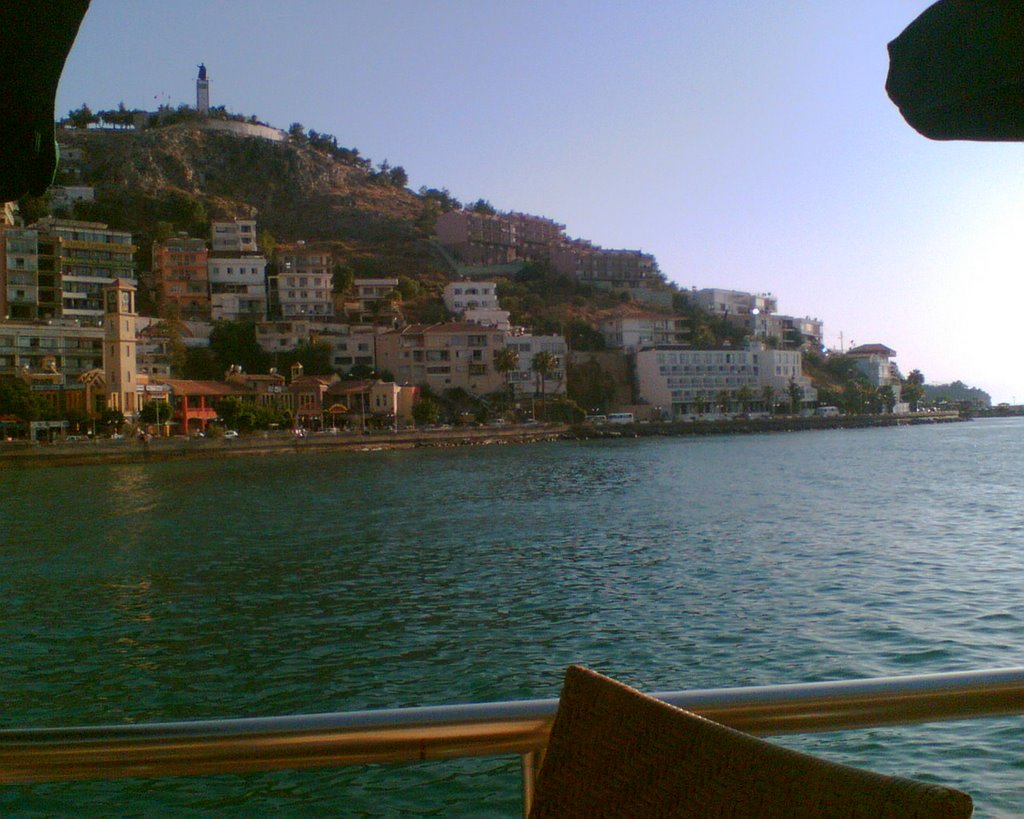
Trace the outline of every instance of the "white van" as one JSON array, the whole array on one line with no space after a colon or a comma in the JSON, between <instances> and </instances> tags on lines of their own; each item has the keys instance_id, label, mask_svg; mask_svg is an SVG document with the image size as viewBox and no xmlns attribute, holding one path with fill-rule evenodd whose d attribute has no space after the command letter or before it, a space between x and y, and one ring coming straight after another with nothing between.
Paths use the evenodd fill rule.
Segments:
<instances>
[{"instance_id":1,"label":"white van","mask_svg":"<svg viewBox=\"0 0 1024 819\"><path fill-rule=\"evenodd\" d=\"M815 416L820 417L839 417L841 414L838 408L834 406L821 406L815 409Z\"/></svg>"}]
</instances>

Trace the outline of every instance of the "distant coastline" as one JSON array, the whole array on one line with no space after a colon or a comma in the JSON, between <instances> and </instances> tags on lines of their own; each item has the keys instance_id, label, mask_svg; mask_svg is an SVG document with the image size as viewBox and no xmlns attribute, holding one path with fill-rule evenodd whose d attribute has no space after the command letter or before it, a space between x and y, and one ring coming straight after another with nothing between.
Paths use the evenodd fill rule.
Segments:
<instances>
[{"instance_id":1,"label":"distant coastline","mask_svg":"<svg viewBox=\"0 0 1024 819\"><path fill-rule=\"evenodd\" d=\"M955 413L922 413L909 416L871 415L829 417L788 417L710 420L687 422L639 423L618 426L583 424L577 425L555 424L507 427L476 427L398 432L380 432L364 435L354 433L316 434L300 438L288 433L258 433L237 439L202 439L102 440L55 444L32 444L24 442L0 442L0 468L38 468L106 464L141 463L187 459L211 459L248 456L315 454L346 451L358 452L416 448L533 443L538 441L697 436L864 428L957 422L968 419Z\"/></svg>"}]
</instances>

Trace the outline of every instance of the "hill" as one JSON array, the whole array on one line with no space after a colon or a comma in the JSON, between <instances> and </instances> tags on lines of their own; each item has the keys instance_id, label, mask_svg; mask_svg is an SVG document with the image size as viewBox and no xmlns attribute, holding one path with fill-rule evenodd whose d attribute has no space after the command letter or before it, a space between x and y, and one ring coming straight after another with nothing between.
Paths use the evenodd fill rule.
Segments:
<instances>
[{"instance_id":1,"label":"hill","mask_svg":"<svg viewBox=\"0 0 1024 819\"><path fill-rule=\"evenodd\" d=\"M429 242L436 205L403 187L404 176L375 170L355 152L316 148L305 138L276 141L205 129L188 122L140 131L63 128L58 133L64 157L59 183L92 185L97 193L95 202L76 204L73 216L101 221L134 231L140 238L140 269L146 269L150 242L160 231L183 230L200 237L208 236L209 220L237 217L257 218L260 230L269 232L277 242L320 240L335 242L345 258L393 274L418 275L438 267Z\"/></svg>"}]
</instances>

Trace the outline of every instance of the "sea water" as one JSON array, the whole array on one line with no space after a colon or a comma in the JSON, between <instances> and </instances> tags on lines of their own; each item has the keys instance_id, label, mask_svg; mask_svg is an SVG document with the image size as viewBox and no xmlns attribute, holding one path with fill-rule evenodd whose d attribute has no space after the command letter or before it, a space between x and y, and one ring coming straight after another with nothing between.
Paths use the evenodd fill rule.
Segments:
<instances>
[{"instance_id":1,"label":"sea water","mask_svg":"<svg viewBox=\"0 0 1024 819\"><path fill-rule=\"evenodd\" d=\"M703 438L645 439L4 471L0 476L0 725L12 727L123 723L306 713L557 696L565 666L579 661L645 690L774 684L1020 666L1024 641L1024 423L1012 419L933 426ZM31 814L514 815L520 810L518 759L501 758L412 765L147 780L0 786L0 814ZM897 727L784 739L786 743L835 760L956 786L973 794L979 816L1024 814L1024 721L1018 718Z\"/></svg>"}]
</instances>

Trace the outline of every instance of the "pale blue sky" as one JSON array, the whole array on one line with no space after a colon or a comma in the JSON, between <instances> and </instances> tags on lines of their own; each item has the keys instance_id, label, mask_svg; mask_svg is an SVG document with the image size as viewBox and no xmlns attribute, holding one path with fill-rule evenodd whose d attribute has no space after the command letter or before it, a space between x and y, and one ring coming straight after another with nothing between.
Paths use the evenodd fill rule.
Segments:
<instances>
[{"instance_id":1,"label":"pale blue sky","mask_svg":"<svg viewBox=\"0 0 1024 819\"><path fill-rule=\"evenodd\" d=\"M154 108L158 102L194 104L196 64L207 63L213 104L284 127L297 120L372 158L405 166L412 186L448 187L459 199L489 198L497 208L542 214L566 223L569 233L609 247L639 248L654 253L667 276L684 287L723 287L776 293L781 312L823 318L828 345L881 341L896 349L902 370L920 368L931 383L959 378L989 391L995 400L1024 400L1024 374L1017 358L1017 305L1024 307L1021 234L1024 223L1024 168L1019 144L935 143L908 128L884 94L888 41L928 5L927 0L866 0L853 4L812 0L692 0L669 3L376 0L371 2L228 0L93 0L60 85L58 113L82 104Z\"/></svg>"}]
</instances>

